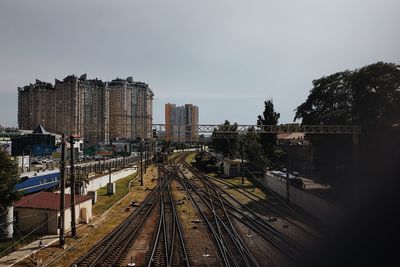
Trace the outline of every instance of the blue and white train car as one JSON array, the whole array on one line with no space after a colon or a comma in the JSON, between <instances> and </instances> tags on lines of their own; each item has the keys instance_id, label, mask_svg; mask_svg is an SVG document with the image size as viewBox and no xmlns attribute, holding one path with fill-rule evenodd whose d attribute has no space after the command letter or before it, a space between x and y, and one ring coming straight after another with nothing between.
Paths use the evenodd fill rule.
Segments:
<instances>
[{"instance_id":1,"label":"blue and white train car","mask_svg":"<svg viewBox=\"0 0 400 267\"><path fill-rule=\"evenodd\" d=\"M23 194L28 194L40 191L43 191L47 189L55 188L58 186L60 177L60 170L53 170L51 171L37 172L33 172L25 173L21 174L21 182L16 185L16 189Z\"/></svg>"}]
</instances>

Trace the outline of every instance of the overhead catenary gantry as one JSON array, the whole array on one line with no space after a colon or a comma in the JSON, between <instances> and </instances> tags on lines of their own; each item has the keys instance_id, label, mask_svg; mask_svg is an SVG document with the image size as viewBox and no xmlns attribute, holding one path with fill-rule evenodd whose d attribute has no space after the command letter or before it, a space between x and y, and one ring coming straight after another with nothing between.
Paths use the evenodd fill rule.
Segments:
<instances>
[{"instance_id":1,"label":"overhead catenary gantry","mask_svg":"<svg viewBox=\"0 0 400 267\"><path fill-rule=\"evenodd\" d=\"M358 137L361 133L361 127L356 125L310 125L292 124L270 125L247 125L241 124L225 125L221 124L217 125L207 124L199 124L192 126L184 126L184 132L190 133L194 132L198 134L215 134L212 138L232 138L236 134L243 134L252 131L259 134L266 133L290 133L297 132L311 134L351 134L355 143L357 142ZM166 124L153 124L153 128L156 132L157 137L163 136L158 133L166 133ZM169 125L172 129L175 125ZM180 130L181 126L177 126L178 130Z\"/></svg>"}]
</instances>

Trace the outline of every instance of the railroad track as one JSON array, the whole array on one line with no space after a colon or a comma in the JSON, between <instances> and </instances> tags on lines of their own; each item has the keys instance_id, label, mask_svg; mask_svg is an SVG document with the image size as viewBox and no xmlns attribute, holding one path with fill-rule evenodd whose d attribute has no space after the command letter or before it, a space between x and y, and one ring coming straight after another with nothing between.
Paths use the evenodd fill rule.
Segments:
<instances>
[{"instance_id":1,"label":"railroad track","mask_svg":"<svg viewBox=\"0 0 400 267\"><path fill-rule=\"evenodd\" d=\"M76 266L117 266L121 264L127 251L129 250L131 245L139 230L149 216L153 209L155 208L160 196L160 192L165 185L159 183L141 204L128 218L97 244L87 253L77 261L75 262Z\"/></svg>"},{"instance_id":2,"label":"railroad track","mask_svg":"<svg viewBox=\"0 0 400 267\"><path fill-rule=\"evenodd\" d=\"M213 195L212 188L206 186L207 193L206 195L202 195L197 192L201 188L194 186L181 170L175 165L172 167L177 179L185 189L186 193L201 216L212 236L215 244L218 249L218 253L223 266L259 266L258 262L253 256L250 251L233 225L230 217L222 202L222 205L218 205L213 198ZM181 158L177 158L181 164L185 156L183 154Z\"/></svg>"},{"instance_id":3,"label":"railroad track","mask_svg":"<svg viewBox=\"0 0 400 267\"><path fill-rule=\"evenodd\" d=\"M188 164L183 161L179 162L190 170L197 180L201 181L202 186L190 181L183 172L181 172L182 180L188 187L192 187L192 192L194 192L205 201L209 199L208 201L213 203L216 208L224 209L230 216L251 229L269 243L276 248L293 261L296 262L300 261L303 257L305 250L299 243L278 231L268 222L242 204L238 201L236 201L236 206L232 204L232 199L228 200L225 196L229 196L228 192L223 192L222 188L213 183ZM235 234L233 230L231 234ZM214 192L211 195L210 192Z\"/></svg>"},{"instance_id":4,"label":"railroad track","mask_svg":"<svg viewBox=\"0 0 400 267\"><path fill-rule=\"evenodd\" d=\"M166 190L163 191L160 198L160 210L159 219L157 225L157 231L152 243L152 247L147 266L190 266L190 253L186 247L185 239L183 233L181 224L175 208L175 204L170 187L170 183L172 178L166 168L162 166L158 166L161 174L160 178L166 180Z\"/></svg>"},{"instance_id":5,"label":"railroad track","mask_svg":"<svg viewBox=\"0 0 400 267\"><path fill-rule=\"evenodd\" d=\"M190 266L191 258L190 253L186 246L181 226L175 209L175 205L170 188L170 183L173 176L161 175L162 177L157 185L141 204L128 218L97 244L87 253L74 263L75 266L121 266L139 234L141 229L149 218L151 214L158 210L158 220L156 232L150 254L147 260L147 266ZM160 168L162 174L168 174L164 170L162 166Z\"/></svg>"},{"instance_id":6,"label":"railroad track","mask_svg":"<svg viewBox=\"0 0 400 267\"><path fill-rule=\"evenodd\" d=\"M190 251L187 246L182 226L175 207L175 202L171 189L171 183L174 179L179 183L202 219L207 235L211 237L211 241L215 249L215 253L222 266L233 266L237 267L246 266L262 266L258 261L262 257L256 258L251 251L238 227L251 229L258 236L273 246L294 263L301 261L304 248L298 243L276 229L264 218L238 201L223 188L225 184L203 174L184 161L189 153L183 153L170 160L166 166L158 165L159 179L157 185L137 209L121 224L76 262L76 266L120 266L125 262L130 250L134 248L135 242L140 234L140 230L143 226L148 227L145 223L150 217L157 218L157 223L153 225L154 229L150 235L148 252L143 258L144 266L191 266L193 262ZM257 204L260 200L256 196L242 190L237 189L244 195L252 199Z\"/></svg>"},{"instance_id":7,"label":"railroad track","mask_svg":"<svg viewBox=\"0 0 400 267\"><path fill-rule=\"evenodd\" d=\"M298 214L293 212L292 209L288 208L286 203L282 200L281 200L279 196L275 196L279 203L283 203L283 207L280 205L276 205L266 202L266 199L262 198L259 196L243 188L239 185L210 176L208 175L200 174L207 179L212 180L229 188L235 190L235 191L251 200L260 210L270 212L270 214L281 219L289 223L304 232L318 240L321 239L320 235L315 232L310 230L311 226L302 218ZM220 190L224 193L234 201L236 201L223 187L219 186ZM298 223L301 222L302 224Z\"/></svg>"}]
</instances>

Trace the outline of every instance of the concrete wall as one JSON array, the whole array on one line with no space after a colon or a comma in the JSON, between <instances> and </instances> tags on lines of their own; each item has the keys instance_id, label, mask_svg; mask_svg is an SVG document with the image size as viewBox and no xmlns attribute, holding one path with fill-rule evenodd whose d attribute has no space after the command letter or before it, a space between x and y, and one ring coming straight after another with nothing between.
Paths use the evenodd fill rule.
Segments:
<instances>
[{"instance_id":1,"label":"concrete wall","mask_svg":"<svg viewBox=\"0 0 400 267\"><path fill-rule=\"evenodd\" d=\"M17 214L18 226L18 230L22 233L28 233L32 232L38 234L46 233L57 234L57 223L58 211L41 210L37 209L23 208L14 208Z\"/></svg>"},{"instance_id":2,"label":"concrete wall","mask_svg":"<svg viewBox=\"0 0 400 267\"><path fill-rule=\"evenodd\" d=\"M106 186L109 181L109 175L108 173L101 176L99 177L90 181L89 182L88 184L84 184L84 190L83 194L87 194L88 191L93 191L97 190L102 187ZM138 168L127 168L116 172L112 172L111 177L111 181L114 182L127 176L136 173L137 169ZM70 189L68 186L65 190L65 194L70 194Z\"/></svg>"},{"instance_id":3,"label":"concrete wall","mask_svg":"<svg viewBox=\"0 0 400 267\"><path fill-rule=\"evenodd\" d=\"M291 186L289 188L290 198L290 202L301 208L323 222L329 225L334 225L342 219L344 215L344 211L339 207L327 201L298 188ZM267 175L265 175L262 181L263 184L282 197L286 199L286 180L277 178Z\"/></svg>"},{"instance_id":4,"label":"concrete wall","mask_svg":"<svg viewBox=\"0 0 400 267\"><path fill-rule=\"evenodd\" d=\"M82 216L81 211L84 207L85 208L88 210L88 217L91 218L92 216L92 200L90 199L86 201L76 205L75 208L76 224L80 223L81 221ZM65 211L65 231L67 231L71 229L71 210L70 208L66 210ZM58 230L57 228L57 232L58 234Z\"/></svg>"},{"instance_id":5,"label":"concrete wall","mask_svg":"<svg viewBox=\"0 0 400 267\"><path fill-rule=\"evenodd\" d=\"M18 230L22 233L30 233L32 230L34 233L41 234L43 233L48 234L59 234L58 223L58 219L59 215L60 215L58 211L53 211L36 209L26 208L15 208L17 214L18 226ZM92 218L92 200L90 199L75 206L76 220L77 224L81 222L82 216L81 209L86 208L88 214L88 218ZM65 230L68 231L71 227L71 209L69 208L65 210Z\"/></svg>"}]
</instances>

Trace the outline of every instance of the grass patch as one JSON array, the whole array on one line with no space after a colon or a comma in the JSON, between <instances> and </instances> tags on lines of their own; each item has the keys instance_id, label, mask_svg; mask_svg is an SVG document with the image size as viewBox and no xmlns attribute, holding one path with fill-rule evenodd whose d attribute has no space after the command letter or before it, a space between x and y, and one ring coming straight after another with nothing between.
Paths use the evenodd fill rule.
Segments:
<instances>
[{"instance_id":1,"label":"grass patch","mask_svg":"<svg viewBox=\"0 0 400 267\"><path fill-rule=\"evenodd\" d=\"M195 157L196 153L192 153L188 155L185 159L186 162L190 164L193 162L195 162Z\"/></svg>"},{"instance_id":2,"label":"grass patch","mask_svg":"<svg viewBox=\"0 0 400 267\"><path fill-rule=\"evenodd\" d=\"M2 252L6 250L10 247L12 246L13 242L12 240L5 240L0 242L0 256L4 256L2 255L1 254ZM12 252L11 250L8 252Z\"/></svg>"},{"instance_id":3,"label":"grass patch","mask_svg":"<svg viewBox=\"0 0 400 267\"><path fill-rule=\"evenodd\" d=\"M94 205L93 210L93 216L97 216L103 213L107 210L116 202L123 198L129 191L128 185L131 180L137 177L140 172L141 171L139 171L134 174L130 175L115 182L116 184L116 192L114 195L110 195L112 196L107 195L107 186L101 187L101 188L97 190L97 203Z\"/></svg>"}]
</instances>

